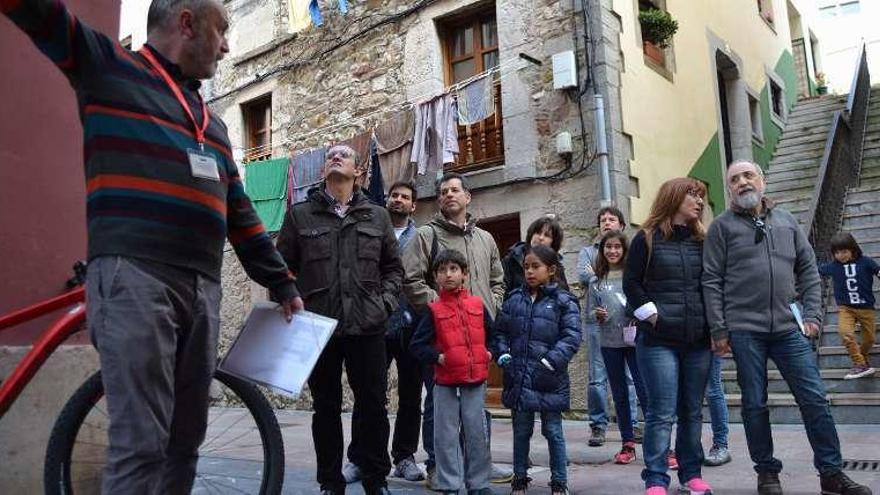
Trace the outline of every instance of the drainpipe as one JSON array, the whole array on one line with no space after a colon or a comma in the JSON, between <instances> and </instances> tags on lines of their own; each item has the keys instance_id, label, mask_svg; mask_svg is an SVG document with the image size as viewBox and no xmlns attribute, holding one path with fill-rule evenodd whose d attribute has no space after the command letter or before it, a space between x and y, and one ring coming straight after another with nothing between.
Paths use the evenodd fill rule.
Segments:
<instances>
[{"instance_id":1,"label":"drainpipe","mask_svg":"<svg viewBox=\"0 0 880 495\"><path fill-rule=\"evenodd\" d=\"M612 199L610 175L608 165L608 158L604 108L604 100L602 95L597 93L593 95L594 103L594 130L597 141L596 144L596 155L599 161L599 171L601 183L600 207L612 206L613 202Z\"/></svg>"}]
</instances>

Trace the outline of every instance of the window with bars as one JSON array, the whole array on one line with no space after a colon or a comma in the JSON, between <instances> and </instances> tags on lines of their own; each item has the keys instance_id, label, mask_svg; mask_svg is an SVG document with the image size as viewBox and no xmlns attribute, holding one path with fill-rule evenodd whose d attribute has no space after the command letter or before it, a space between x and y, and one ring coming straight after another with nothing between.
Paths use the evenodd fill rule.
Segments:
<instances>
[{"instance_id":1,"label":"window with bars","mask_svg":"<svg viewBox=\"0 0 880 495\"><path fill-rule=\"evenodd\" d=\"M271 158L272 149L271 138L272 133L271 124L272 120L271 113L271 95L267 95L241 105L244 125L244 135L246 152L244 157L245 161L251 161Z\"/></svg>"},{"instance_id":2,"label":"window with bars","mask_svg":"<svg viewBox=\"0 0 880 495\"><path fill-rule=\"evenodd\" d=\"M464 81L499 65L499 52L496 17L493 3L491 8L446 20L440 25L446 70L446 80L449 85ZM493 114L478 123L467 125L459 125L458 132L460 153L453 168L460 171L465 170L483 168L499 164L504 161L501 101L501 81L497 71L493 76L492 95L495 110Z\"/></svg>"}]
</instances>

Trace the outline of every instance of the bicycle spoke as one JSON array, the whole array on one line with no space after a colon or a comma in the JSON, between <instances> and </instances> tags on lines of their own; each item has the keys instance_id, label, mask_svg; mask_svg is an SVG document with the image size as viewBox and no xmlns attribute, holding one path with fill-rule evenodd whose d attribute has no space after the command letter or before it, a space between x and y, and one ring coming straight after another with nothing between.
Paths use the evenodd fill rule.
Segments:
<instances>
[{"instance_id":1,"label":"bicycle spoke","mask_svg":"<svg viewBox=\"0 0 880 495\"><path fill-rule=\"evenodd\" d=\"M227 432L243 420L244 418L250 415L247 413L242 413L236 420L219 434L214 437L209 441L205 445L204 443L202 448L206 448L212 444L217 438L221 438Z\"/></svg>"},{"instance_id":2,"label":"bicycle spoke","mask_svg":"<svg viewBox=\"0 0 880 495\"><path fill-rule=\"evenodd\" d=\"M208 453L214 452L225 447L238 440L246 436L247 435L254 434L256 428L252 428L245 431L222 444L223 445L215 446L213 449L207 450L204 451ZM259 434L258 432L255 433Z\"/></svg>"},{"instance_id":3,"label":"bicycle spoke","mask_svg":"<svg viewBox=\"0 0 880 495\"><path fill-rule=\"evenodd\" d=\"M239 475L233 476L223 473L207 473L199 472L197 474L197 478L230 478L246 480L258 481L262 481L262 476L258 477L247 476L243 476Z\"/></svg>"}]
</instances>

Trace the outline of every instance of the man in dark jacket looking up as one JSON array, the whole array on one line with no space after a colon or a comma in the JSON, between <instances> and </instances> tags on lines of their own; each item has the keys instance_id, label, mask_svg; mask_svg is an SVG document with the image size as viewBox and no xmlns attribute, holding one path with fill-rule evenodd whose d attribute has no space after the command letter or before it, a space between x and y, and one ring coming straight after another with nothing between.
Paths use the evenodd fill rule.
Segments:
<instances>
[{"instance_id":1,"label":"man in dark jacket looking up","mask_svg":"<svg viewBox=\"0 0 880 495\"><path fill-rule=\"evenodd\" d=\"M415 329L415 313L402 293L398 309L389 317L386 327L386 348L388 369L392 361L396 362L398 406L395 422L391 453L394 466L392 476L412 481L424 480L424 474L413 458L418 447L421 422L421 406L422 374L421 364L409 353L409 343ZM415 185L409 182L395 182L389 189L386 205L398 243L398 252L402 253L410 239L416 235L416 227L412 217L416 207L417 193ZM342 471L347 483L360 480L362 475L359 465L358 444L353 439L348 448L348 462ZM352 439L358 436L357 429L371 426L360 423L358 410L352 410Z\"/></svg>"},{"instance_id":2,"label":"man in dark jacket looking up","mask_svg":"<svg viewBox=\"0 0 880 495\"><path fill-rule=\"evenodd\" d=\"M764 196L765 185L762 170L755 163L741 161L732 163L727 172L727 184L732 205L710 225L704 245L702 285L713 350L720 355L732 350L742 394L742 414L749 451L758 476L758 494L763 495L783 494L779 476L783 463L774 457L767 396L767 358L773 359L798 403L809 440L814 452L814 464L819 472L822 493L840 495L871 495L871 490L852 481L841 471L842 461L838 436L817 364L807 337L817 336L822 317L820 281L812 248L794 217ZM799 322L792 307L798 299L803 306L803 319Z\"/></svg>"},{"instance_id":3,"label":"man in dark jacket looking up","mask_svg":"<svg viewBox=\"0 0 880 495\"><path fill-rule=\"evenodd\" d=\"M360 419L370 427L357 429L358 454L365 492L369 495L387 493L385 478L390 468L387 449L389 426L385 404L386 362L385 327L388 316L396 310L403 273L392 223L386 210L371 203L362 189L355 186L355 179L364 171L357 167L357 155L351 147L336 145L328 150L323 172L324 182L309 192L307 201L294 205L286 216L279 236L278 249L298 279L306 309L339 320L337 328L318 361L308 381L313 400L312 434L316 452L318 482L324 495L344 494L345 482L342 474L343 438L341 419L342 390L341 375L344 364Z\"/></svg>"}]
</instances>

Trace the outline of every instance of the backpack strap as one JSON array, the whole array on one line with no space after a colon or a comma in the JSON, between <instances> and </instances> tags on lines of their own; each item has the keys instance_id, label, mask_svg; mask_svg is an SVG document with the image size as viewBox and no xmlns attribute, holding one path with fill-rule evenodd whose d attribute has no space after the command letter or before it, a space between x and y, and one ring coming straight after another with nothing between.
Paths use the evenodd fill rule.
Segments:
<instances>
[{"instance_id":1,"label":"backpack strap","mask_svg":"<svg viewBox=\"0 0 880 495\"><path fill-rule=\"evenodd\" d=\"M430 227L432 237L430 255L428 261L428 272L426 276L426 284L433 289L437 289L436 283L434 277L433 265L439 251L439 242L437 237L437 233L434 226L432 224L428 224L429 229Z\"/></svg>"}]
</instances>

